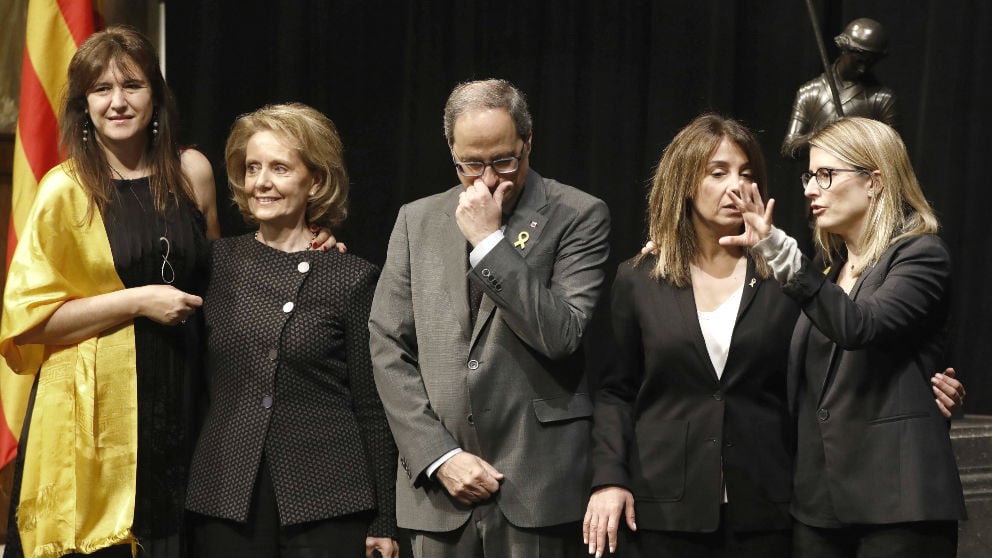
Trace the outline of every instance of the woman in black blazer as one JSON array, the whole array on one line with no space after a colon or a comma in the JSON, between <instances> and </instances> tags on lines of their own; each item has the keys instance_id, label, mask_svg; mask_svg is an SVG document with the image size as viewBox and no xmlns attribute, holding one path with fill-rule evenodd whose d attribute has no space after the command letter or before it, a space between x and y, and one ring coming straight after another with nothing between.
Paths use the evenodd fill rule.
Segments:
<instances>
[{"instance_id":1,"label":"woman in black blazer","mask_svg":"<svg viewBox=\"0 0 992 558\"><path fill-rule=\"evenodd\" d=\"M259 225L256 233L215 241L211 253L211 272L204 311L207 330L209 407L191 466L186 507L194 513L194 546L199 557L397 557L394 489L396 450L372 377L367 321L379 269L353 255L312 250L316 226L335 227L345 218L348 186L340 139L330 119L304 104L269 105L237 119L226 145L227 170L235 201L245 216Z\"/></svg>"},{"instance_id":2,"label":"woman in black blazer","mask_svg":"<svg viewBox=\"0 0 992 558\"><path fill-rule=\"evenodd\" d=\"M764 260L741 247L719 245L718 238L741 233L743 221L729 194L765 181L765 165L757 138L740 123L711 114L698 117L678 133L659 161L649 199L649 236L656 250L621 264L612 290L611 319L616 357L596 396L593 433L593 490L584 522L584 538L591 554L602 555L608 547L627 556L676 557L692 556L781 557L790 555L789 509L794 439L786 402L786 366L789 337L799 310L782 292ZM625 515L629 530L617 549L617 526Z\"/></svg>"},{"instance_id":3,"label":"woman in black blazer","mask_svg":"<svg viewBox=\"0 0 992 558\"><path fill-rule=\"evenodd\" d=\"M849 557L950 558L956 555L957 521L965 517L962 490L945 420L934 405L928 379L943 359L950 304L950 262L947 247L936 235L938 223L919 186L900 137L889 126L871 119L853 118L837 121L811 138L809 171L803 175L804 194L810 201L820 262L808 262L798 251L795 241L771 226L773 199L764 205L756 187L731 194L747 222L745 233L722 240L723 245L749 247L768 261L784 290L804 311L795 328L789 355L789 403L799 419L793 506L796 554L805 557Z\"/></svg>"}]
</instances>

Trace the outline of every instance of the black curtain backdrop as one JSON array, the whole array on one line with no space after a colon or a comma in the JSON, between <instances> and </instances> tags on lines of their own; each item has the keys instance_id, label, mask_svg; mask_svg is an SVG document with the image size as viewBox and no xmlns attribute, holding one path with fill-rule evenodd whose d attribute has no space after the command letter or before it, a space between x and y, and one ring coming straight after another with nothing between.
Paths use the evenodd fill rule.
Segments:
<instances>
[{"instance_id":1,"label":"black curtain backdrop","mask_svg":"<svg viewBox=\"0 0 992 558\"><path fill-rule=\"evenodd\" d=\"M769 165L771 195L777 199L776 224L809 245L804 202L797 177L806 164L778 156L796 88L822 71L804 0L607 1L547 0L388 2L366 0L308 1L215 0L210 2L167 2L168 79L178 98L186 141L198 146L214 162L224 234L237 234L245 228L228 201L222 146L235 116L270 102L301 101L329 114L342 134L352 183L350 219L339 234L353 252L381 265L398 206L456 184L442 131L442 107L451 88L461 80L506 77L527 93L535 123L532 166L543 174L577 186L607 201L613 216L611 269L637 252L645 235L644 201L654 164L673 135L699 112L712 110L738 118L759 131ZM889 56L876 65L876 75L897 92L900 129L927 195L940 216L955 266L955 324L951 360L969 389L966 412L992 414L992 378L986 372L992 359L992 292L984 284L992 271L986 238L989 215L989 151L992 4L982 0L817 0L815 4L831 57L837 53L831 39L854 17L871 17L883 23L890 34Z\"/></svg>"}]
</instances>

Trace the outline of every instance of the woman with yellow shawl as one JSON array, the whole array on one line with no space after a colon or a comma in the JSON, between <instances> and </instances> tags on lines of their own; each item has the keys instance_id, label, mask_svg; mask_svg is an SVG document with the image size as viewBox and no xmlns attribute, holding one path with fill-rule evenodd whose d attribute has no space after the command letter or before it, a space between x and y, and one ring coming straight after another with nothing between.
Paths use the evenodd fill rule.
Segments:
<instances>
[{"instance_id":1,"label":"woman with yellow shawl","mask_svg":"<svg viewBox=\"0 0 992 558\"><path fill-rule=\"evenodd\" d=\"M183 501L192 430L191 384L200 354L197 320L207 236L219 236L212 169L205 156L192 149L180 149L175 138L175 104L162 76L154 49L146 38L129 27L113 27L89 37L70 62L68 90L61 113L61 142L68 159L45 176L11 264L4 299L0 351L14 372L37 375L20 448L15 479L16 529L8 540L8 553L39 557L73 555L182 557Z\"/></svg>"}]
</instances>

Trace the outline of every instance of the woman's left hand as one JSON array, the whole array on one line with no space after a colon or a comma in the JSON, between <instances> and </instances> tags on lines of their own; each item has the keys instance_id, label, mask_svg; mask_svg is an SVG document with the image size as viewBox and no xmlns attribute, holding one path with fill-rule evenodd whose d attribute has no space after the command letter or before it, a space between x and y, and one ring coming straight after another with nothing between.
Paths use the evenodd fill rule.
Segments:
<instances>
[{"instance_id":1,"label":"woman's left hand","mask_svg":"<svg viewBox=\"0 0 992 558\"><path fill-rule=\"evenodd\" d=\"M341 253L347 253L347 246L342 242L338 242L330 229L317 227L317 225L311 225L311 231L318 233L311 243L311 247L316 250L327 251L331 249L336 249Z\"/></svg>"},{"instance_id":2,"label":"woman's left hand","mask_svg":"<svg viewBox=\"0 0 992 558\"><path fill-rule=\"evenodd\" d=\"M739 193L729 189L728 194L741 213L744 223L744 230L742 234L735 236L726 236L719 239L720 244L726 246L736 246L751 247L770 235L772 227L772 216L775 200L769 199L766 207L762 200L756 183L741 186Z\"/></svg>"},{"instance_id":3,"label":"woman's left hand","mask_svg":"<svg viewBox=\"0 0 992 558\"><path fill-rule=\"evenodd\" d=\"M399 548L397 540L385 537L366 537L366 550L365 554L366 558L398 558L399 554Z\"/></svg>"}]
</instances>

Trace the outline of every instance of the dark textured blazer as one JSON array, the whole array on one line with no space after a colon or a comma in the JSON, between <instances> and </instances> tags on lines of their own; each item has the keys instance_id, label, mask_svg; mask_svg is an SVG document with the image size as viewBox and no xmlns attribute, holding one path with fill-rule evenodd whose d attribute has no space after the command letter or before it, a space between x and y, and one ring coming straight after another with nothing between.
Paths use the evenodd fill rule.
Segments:
<instances>
[{"instance_id":1,"label":"dark textured blazer","mask_svg":"<svg viewBox=\"0 0 992 558\"><path fill-rule=\"evenodd\" d=\"M634 494L638 529L710 532L718 528L722 501L721 468L724 474L729 505L729 521L737 531L788 528L792 475L793 429L786 402L786 367L789 341L799 307L782 293L776 280L759 278L750 260L724 373L719 379L709 357L699 323L692 287L679 288L649 276L656 260L650 256L637 265L633 259L620 265L612 292L613 365L603 379L596 398L593 437L594 488L609 485L624 486Z\"/></svg>"},{"instance_id":2,"label":"dark textured blazer","mask_svg":"<svg viewBox=\"0 0 992 558\"><path fill-rule=\"evenodd\" d=\"M210 279L204 311L207 330L209 407L192 463L187 508L202 514L245 522L263 455L270 469L282 525L289 525L376 509L369 535L396 537L393 489L397 453L375 388L369 356L367 318L379 270L357 256L315 251L287 253L270 248L247 235L219 240L213 244Z\"/></svg>"},{"instance_id":3,"label":"dark textured blazer","mask_svg":"<svg viewBox=\"0 0 992 558\"><path fill-rule=\"evenodd\" d=\"M592 406L579 345L600 293L608 250L609 215L605 203L574 188L543 178L531 169L512 215L506 221L505 237L469 272L467 244L454 219L461 185L401 207L392 235L369 321L375 377L400 454L397 482L397 516L401 527L436 532L455 530L467 520L472 510L451 498L440 482L426 477L425 470L448 451L460 447L481 457L506 476L495 500L508 521L520 527L542 527L581 519L588 490L588 454ZM486 289L476 322L471 324L468 296L469 279Z\"/></svg>"},{"instance_id":4,"label":"dark textured blazer","mask_svg":"<svg viewBox=\"0 0 992 558\"><path fill-rule=\"evenodd\" d=\"M789 369L790 407L808 404L797 400L799 383L803 381L809 330L815 327L834 343L825 383L818 391L819 439L800 440L799 444L822 443L826 459L825 479L836 515L841 522L877 524L931 520L953 520L965 517L962 489L949 438L949 426L935 404L929 378L946 365L944 350L950 303L950 257L945 244L935 235L921 235L902 240L885 251L877 264L860 275L849 296L814 265L806 265L783 289L800 303L803 313L797 323L790 350Z\"/></svg>"}]
</instances>

